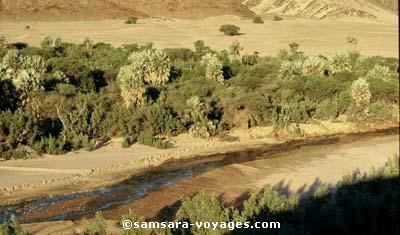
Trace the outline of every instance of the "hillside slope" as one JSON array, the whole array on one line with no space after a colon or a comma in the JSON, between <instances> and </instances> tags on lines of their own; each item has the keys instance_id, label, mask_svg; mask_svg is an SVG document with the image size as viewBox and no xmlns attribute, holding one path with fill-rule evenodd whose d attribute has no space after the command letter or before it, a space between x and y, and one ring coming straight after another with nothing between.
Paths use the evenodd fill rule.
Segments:
<instances>
[{"instance_id":1,"label":"hillside slope","mask_svg":"<svg viewBox=\"0 0 400 235\"><path fill-rule=\"evenodd\" d=\"M35 20L77 20L126 18L127 16L148 17L204 18L210 16L229 15L235 15L243 17L250 17L255 14L274 14L307 17L320 19L333 18L339 18L351 16L365 18L377 18L384 17L388 14L395 15L398 9L398 0L0 0L0 19Z\"/></svg>"},{"instance_id":2,"label":"hillside slope","mask_svg":"<svg viewBox=\"0 0 400 235\"><path fill-rule=\"evenodd\" d=\"M398 6L397 0L245 0L243 3L253 11L258 14L273 14L310 17L319 19L351 17L372 18L378 18L388 12L397 12Z\"/></svg>"},{"instance_id":3,"label":"hillside slope","mask_svg":"<svg viewBox=\"0 0 400 235\"><path fill-rule=\"evenodd\" d=\"M221 15L236 15L246 17L253 15L251 11L238 0L220 0L216 1L212 0L82 0L0 0L0 15L4 18L12 18L20 20L29 19L59 20L72 19L105 19L124 18L128 16L136 16L143 17L147 16L162 17L199 18Z\"/></svg>"}]
</instances>

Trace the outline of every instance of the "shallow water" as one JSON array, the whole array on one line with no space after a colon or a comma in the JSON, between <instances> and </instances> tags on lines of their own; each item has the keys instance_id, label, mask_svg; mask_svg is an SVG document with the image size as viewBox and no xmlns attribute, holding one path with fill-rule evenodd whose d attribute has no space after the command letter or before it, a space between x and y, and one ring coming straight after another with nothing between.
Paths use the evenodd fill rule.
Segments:
<instances>
[{"instance_id":1,"label":"shallow water","mask_svg":"<svg viewBox=\"0 0 400 235\"><path fill-rule=\"evenodd\" d=\"M236 163L240 163L249 162L261 159L268 159L281 156L290 151L303 151L300 149L309 146L315 146L312 148L318 148L329 145L336 145L339 147L352 142L359 142L361 147L363 142L369 138L396 133L398 129L393 129L387 131L367 134L334 136L325 138L295 141L283 144L272 145L268 145L255 149L237 152L204 157L199 159L168 163L156 169L137 175L132 176L129 180L114 186L97 190L96 191L75 193L37 200L24 202L14 205L0 207L0 221L8 218L14 213L23 223L61 220L68 219L76 219L92 215L97 211L102 211L111 209L128 204L137 199L144 197L150 192L161 187L175 184L184 179L189 179L197 176L214 169ZM316 158L316 155L310 155L309 158Z\"/></svg>"}]
</instances>

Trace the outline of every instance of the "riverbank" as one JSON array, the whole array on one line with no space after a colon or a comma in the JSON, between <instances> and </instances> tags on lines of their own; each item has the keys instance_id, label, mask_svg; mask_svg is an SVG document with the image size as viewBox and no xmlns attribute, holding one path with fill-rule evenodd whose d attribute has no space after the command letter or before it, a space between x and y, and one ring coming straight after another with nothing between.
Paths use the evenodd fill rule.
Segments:
<instances>
[{"instance_id":1,"label":"riverbank","mask_svg":"<svg viewBox=\"0 0 400 235\"><path fill-rule=\"evenodd\" d=\"M0 163L0 200L2 205L13 204L22 201L82 191L89 191L121 182L135 174L159 166L165 162L196 157L241 150L248 148L254 148L264 145L282 143L291 139L277 140L273 137L273 127L260 127L247 130L234 130L229 134L239 137L239 142L228 142L215 139L209 141L192 138L187 135L182 135L172 139L177 144L175 149L160 150L140 145L134 145L128 149L122 149L119 140L113 140L105 146L92 152L79 151L62 156L48 156L38 159L5 161ZM337 123L323 122L318 124L308 124L300 126L305 132L305 138L309 138L342 133L354 133L385 129L396 126L390 124L365 128L361 129L350 123Z\"/></svg>"}]
</instances>

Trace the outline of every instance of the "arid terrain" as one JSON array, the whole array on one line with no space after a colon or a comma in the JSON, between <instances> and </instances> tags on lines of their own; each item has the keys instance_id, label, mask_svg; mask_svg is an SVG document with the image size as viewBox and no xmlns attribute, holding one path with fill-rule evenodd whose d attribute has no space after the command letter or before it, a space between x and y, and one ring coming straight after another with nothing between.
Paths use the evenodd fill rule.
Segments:
<instances>
[{"instance_id":1,"label":"arid terrain","mask_svg":"<svg viewBox=\"0 0 400 235\"><path fill-rule=\"evenodd\" d=\"M336 188L345 174L361 174L384 166L388 159L399 154L398 112L399 46L398 0L76 0L0 0L0 213L0 233L11 227L7 223L14 213L22 223L45 222L22 225L33 234L82 234L87 224L84 220L103 210L108 233L120 233L116 222L132 208L147 220L173 219L181 205L184 196L193 196L205 189L217 193L221 203L241 208L251 194L259 193L267 184L283 195L310 198L326 184ZM399 173L383 171L365 175L365 181L383 180L396 180ZM374 198L367 196L361 205L368 203L398 205L384 196L391 195L381 189L382 196ZM252 149L257 157L241 156ZM330 194L332 201L325 201L332 206L336 199ZM237 154L230 163L225 158ZM395 217L385 214L384 219ZM229 27L224 31L222 25Z\"/></svg>"},{"instance_id":2,"label":"arid terrain","mask_svg":"<svg viewBox=\"0 0 400 235\"><path fill-rule=\"evenodd\" d=\"M378 22L364 19L330 20L288 19L281 21L268 21L264 24L254 24L249 20L231 16L217 17L198 20L182 19L149 19L141 20L135 25L127 25L121 20L64 22L0 22L1 33L5 35L10 42L26 42L37 47L46 36L60 37L63 41L81 43L86 35L94 40L120 46L126 44L144 44L152 41L157 48L176 47L193 48L194 41L203 40L207 46L219 50L226 49L234 41L238 41L243 45L245 52L250 53L257 51L263 55L277 55L280 50L288 48L288 44L294 41L300 44L300 49L307 54L315 55L319 54L331 55L337 51L347 47L345 38L350 35L356 36L359 40L358 49L362 55L376 55L398 57L398 30L397 21L390 23ZM223 36L218 30L221 24L231 23L239 26L243 35L232 37ZM26 25L31 26L29 30L24 29Z\"/></svg>"},{"instance_id":3,"label":"arid terrain","mask_svg":"<svg viewBox=\"0 0 400 235\"><path fill-rule=\"evenodd\" d=\"M226 15L234 15L246 17L250 17L256 14L262 15L267 14L273 14L297 16L305 16L319 19L330 18L339 18L352 16L364 18L379 18L389 13L393 13L397 12L398 4L396 0L323 0L316 1L314 0L222 0L218 1L206 0L182 0L178 1L170 0L163 1L157 0L97 0L81 1L75 0L71 1L57 0L53 1L33 0L2 0L0 3L0 13L3 18L22 20L31 19L39 20L104 19L112 19L130 16L145 17L159 17L202 18L211 16Z\"/></svg>"},{"instance_id":4,"label":"arid terrain","mask_svg":"<svg viewBox=\"0 0 400 235\"><path fill-rule=\"evenodd\" d=\"M346 36L353 36L359 39L358 49L364 55L377 55L398 57L398 30L397 1L372 1L362 0L340 1L326 0L322 1L296 0L279 1L271 0L245 0L203 1L197 0L175 1L105 1L66 2L62 1L49 2L41 1L11 1L3 0L0 4L0 34L5 35L10 42L26 42L37 47L46 36L60 37L65 42L81 42L86 35L96 41L100 41L118 46L135 43L140 44L151 42L158 48L173 47L181 47L192 48L195 41L204 40L206 45L219 50L226 49L231 42L237 40L241 42L247 53L257 51L263 55L275 55L282 49L287 48L288 43L295 41L301 45L301 50L308 54L319 54L330 55L346 46ZM218 30L219 26L227 23L239 26L243 35L235 37L224 37ZM267 19L265 24L253 24L250 19L257 14L262 15ZM139 23L135 25L127 25L122 22L129 16L139 16ZM283 15L283 21L271 21L273 15Z\"/></svg>"}]
</instances>

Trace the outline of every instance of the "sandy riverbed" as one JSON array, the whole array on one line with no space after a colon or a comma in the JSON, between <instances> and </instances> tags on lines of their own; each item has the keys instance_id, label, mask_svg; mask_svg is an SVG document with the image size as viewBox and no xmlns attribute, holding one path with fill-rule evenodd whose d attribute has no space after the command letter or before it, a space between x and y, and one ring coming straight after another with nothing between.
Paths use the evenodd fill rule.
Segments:
<instances>
[{"instance_id":1,"label":"sandy riverbed","mask_svg":"<svg viewBox=\"0 0 400 235\"><path fill-rule=\"evenodd\" d=\"M359 172L360 174L383 166L388 159L399 152L399 134L384 136L369 136L351 135L341 139L337 143L325 145L312 145L289 151L271 155L267 152L268 157L258 160L241 163L232 164L209 171L194 178L181 181L150 192L143 198L134 201L126 205L105 211L106 218L113 219L107 221L109 232L118 232L119 228L116 223L122 214L127 213L129 208L133 208L137 214L144 216L151 220L171 220L179 206L179 201L185 196L190 196L203 189L214 191L221 195L221 199L229 204L238 205L251 194L259 192L265 185L269 185L284 194L296 195L301 197L312 195L319 186L323 184L334 186L341 180L343 175ZM64 234L71 234L81 231L84 224L82 219L74 222L70 221L37 223L23 226L31 231L40 232L60 231ZM77 200L71 204L57 204L50 206L49 210L30 213L25 219L43 216L49 216L49 213L56 213L73 205L82 208L100 203L100 201L84 201Z\"/></svg>"},{"instance_id":2,"label":"sandy riverbed","mask_svg":"<svg viewBox=\"0 0 400 235\"><path fill-rule=\"evenodd\" d=\"M61 156L47 156L38 159L20 160L15 160L0 162L0 200L1 204L8 204L23 200L44 197L76 191L84 191L114 184L128 178L133 174L153 166L157 166L169 160L190 158L195 156L240 150L261 145L279 143L272 135L273 127L261 127L248 130L234 130L231 135L240 137L240 142L228 142L215 139L210 141L193 138L186 134L172 139L176 144L176 148L164 150L157 149L146 146L136 144L126 150L122 148L119 140L114 140L103 147L91 152L82 151L74 152ZM362 131L350 123L336 123L324 122L320 124L308 124L302 126L308 136L318 136L336 133L345 133Z\"/></svg>"}]
</instances>

